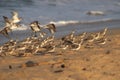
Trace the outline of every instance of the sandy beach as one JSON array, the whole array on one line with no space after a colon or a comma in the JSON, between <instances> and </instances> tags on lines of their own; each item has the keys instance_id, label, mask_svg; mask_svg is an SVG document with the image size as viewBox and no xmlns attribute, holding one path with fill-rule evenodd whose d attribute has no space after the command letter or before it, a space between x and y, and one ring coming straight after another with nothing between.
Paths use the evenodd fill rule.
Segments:
<instances>
[{"instance_id":1,"label":"sandy beach","mask_svg":"<svg viewBox=\"0 0 120 80\"><path fill-rule=\"evenodd\" d=\"M0 0L0 80L120 80L120 0L63 0Z\"/></svg>"},{"instance_id":2,"label":"sandy beach","mask_svg":"<svg viewBox=\"0 0 120 80\"><path fill-rule=\"evenodd\" d=\"M93 46L89 48L89 47L82 46L80 50L75 51L67 49L65 50L58 48L56 49L54 53L49 53L42 55L31 55L23 57L9 56L0 57L0 80L119 80L120 78L120 40L120 29L112 29L110 30L108 29L107 35L106 33L107 39L106 44L102 45L93 45Z\"/></svg>"}]
</instances>

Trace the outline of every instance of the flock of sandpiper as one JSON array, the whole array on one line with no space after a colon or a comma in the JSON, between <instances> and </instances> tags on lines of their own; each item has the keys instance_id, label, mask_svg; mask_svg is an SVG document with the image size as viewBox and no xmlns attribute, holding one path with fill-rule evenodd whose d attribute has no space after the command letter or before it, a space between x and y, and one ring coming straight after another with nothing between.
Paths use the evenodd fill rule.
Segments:
<instances>
[{"instance_id":1,"label":"flock of sandpiper","mask_svg":"<svg viewBox=\"0 0 120 80\"><path fill-rule=\"evenodd\" d=\"M107 39L106 37L106 33L108 29L106 27L103 31L95 33L87 33L85 32L81 34L75 35L75 31L73 31L67 35L63 36L60 40L55 39L54 35L56 31L56 26L53 24L48 24L42 27L38 21L34 21L29 24L29 25L31 29L34 33L34 36L31 36L21 41L15 40L10 39L9 32L12 32L12 29L15 28L22 26L20 24L20 23L22 19L23 18L19 17L17 12L15 11L13 11L12 14L12 19L7 18L9 17L3 16L5 23L4 29L0 30L0 34L4 34L3 35L11 40L5 43L1 46L0 47L0 56L5 56L9 55L18 56L22 56L33 55L45 53L51 53L55 52L57 48L64 50L68 49L71 50L80 50L81 46L84 45L85 45L85 48L89 48L92 47L91 44L98 44L102 45L106 43ZM40 30L43 29L48 29L50 31L51 35L51 36L46 36L45 37L46 33ZM40 35L36 34L39 33Z\"/></svg>"}]
</instances>

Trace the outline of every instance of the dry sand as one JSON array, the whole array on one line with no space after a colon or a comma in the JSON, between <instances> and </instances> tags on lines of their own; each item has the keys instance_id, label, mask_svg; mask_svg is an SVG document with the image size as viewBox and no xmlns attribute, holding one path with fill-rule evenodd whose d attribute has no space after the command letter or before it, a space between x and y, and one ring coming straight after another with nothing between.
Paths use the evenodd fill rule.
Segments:
<instances>
[{"instance_id":1,"label":"dry sand","mask_svg":"<svg viewBox=\"0 0 120 80\"><path fill-rule=\"evenodd\" d=\"M57 52L56 52L52 54L40 55L25 57L16 57L12 56L0 57L0 80L120 80L120 39L120 29L117 29L113 30L109 30L109 32L107 34L108 39L106 44L104 45L96 45L92 48L86 48L82 47L79 51L65 50L57 49ZM29 60L29 64L30 63L27 67L26 65Z\"/></svg>"}]
</instances>

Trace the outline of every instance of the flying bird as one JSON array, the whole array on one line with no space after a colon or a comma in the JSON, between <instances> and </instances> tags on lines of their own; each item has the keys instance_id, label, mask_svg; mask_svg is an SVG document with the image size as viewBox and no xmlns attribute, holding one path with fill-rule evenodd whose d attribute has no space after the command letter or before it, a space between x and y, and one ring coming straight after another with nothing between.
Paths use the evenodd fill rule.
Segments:
<instances>
[{"instance_id":1,"label":"flying bird","mask_svg":"<svg viewBox=\"0 0 120 80\"><path fill-rule=\"evenodd\" d=\"M30 26L32 30L35 34L36 37L37 35L37 31L38 33L41 29L41 28L38 21L34 21L30 23Z\"/></svg>"},{"instance_id":2,"label":"flying bird","mask_svg":"<svg viewBox=\"0 0 120 80\"><path fill-rule=\"evenodd\" d=\"M12 22L15 23L19 23L22 19L22 18L18 16L18 12L16 11L11 12L12 14Z\"/></svg>"},{"instance_id":3,"label":"flying bird","mask_svg":"<svg viewBox=\"0 0 120 80\"><path fill-rule=\"evenodd\" d=\"M56 31L56 26L53 24L48 24L43 27L47 29L51 32L50 33L54 34Z\"/></svg>"},{"instance_id":4,"label":"flying bird","mask_svg":"<svg viewBox=\"0 0 120 80\"><path fill-rule=\"evenodd\" d=\"M6 27L4 28L1 30L0 29L0 34L4 35L5 37L10 38L8 32L12 31L11 30L10 28Z\"/></svg>"}]
</instances>

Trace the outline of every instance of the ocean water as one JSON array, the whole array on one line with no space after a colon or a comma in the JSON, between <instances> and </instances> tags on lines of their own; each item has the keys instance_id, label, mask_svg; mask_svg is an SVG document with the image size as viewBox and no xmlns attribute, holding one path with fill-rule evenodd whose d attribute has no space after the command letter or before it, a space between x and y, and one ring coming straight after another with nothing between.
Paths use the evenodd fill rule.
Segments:
<instances>
[{"instance_id":1,"label":"ocean water","mask_svg":"<svg viewBox=\"0 0 120 80\"><path fill-rule=\"evenodd\" d=\"M15 39L23 39L31 35L31 31L28 25L30 24L30 22L37 20L42 24L40 25L45 25L50 23L54 23L56 25L57 29L57 31L55 35L58 36L64 35L68 33L73 30L76 30L77 33L80 33L90 31L100 30L106 27L111 28L120 27L120 0L0 0L0 28L2 28L4 27L4 23L3 16L7 16L7 17L11 18L11 12L14 10L18 11L19 15L19 16L23 18L22 22L23 26L17 29L13 30L13 33L10 33L10 36ZM89 15L86 13L90 11L99 11L105 14L102 15ZM8 41L8 39L2 35L0 33L0 43L2 43Z\"/></svg>"}]
</instances>

